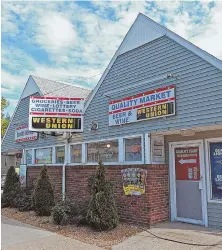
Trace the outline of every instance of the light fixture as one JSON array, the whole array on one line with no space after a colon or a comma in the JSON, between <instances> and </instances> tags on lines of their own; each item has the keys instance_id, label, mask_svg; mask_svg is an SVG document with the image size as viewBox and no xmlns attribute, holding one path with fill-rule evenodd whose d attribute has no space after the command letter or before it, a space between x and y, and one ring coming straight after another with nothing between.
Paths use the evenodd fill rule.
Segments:
<instances>
[{"instance_id":1,"label":"light fixture","mask_svg":"<svg viewBox=\"0 0 222 250\"><path fill-rule=\"evenodd\" d=\"M181 135L184 136L194 136L195 134L195 129L181 129L180 132Z\"/></svg>"},{"instance_id":2,"label":"light fixture","mask_svg":"<svg viewBox=\"0 0 222 250\"><path fill-rule=\"evenodd\" d=\"M107 148L111 148L109 147L112 145L108 144L106 146Z\"/></svg>"}]
</instances>

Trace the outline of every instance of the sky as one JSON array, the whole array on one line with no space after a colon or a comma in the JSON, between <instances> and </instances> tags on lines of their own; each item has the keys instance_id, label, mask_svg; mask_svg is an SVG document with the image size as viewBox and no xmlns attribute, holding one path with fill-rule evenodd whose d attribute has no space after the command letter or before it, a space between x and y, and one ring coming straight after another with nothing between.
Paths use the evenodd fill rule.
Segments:
<instances>
[{"instance_id":1,"label":"sky","mask_svg":"<svg viewBox=\"0 0 222 250\"><path fill-rule=\"evenodd\" d=\"M139 12L144 14L215 56L222 60L222 1L147 1L78 1L31 1L25 2L12 0L8 2L2 0L1 7L2 14L1 35L1 92L10 102L7 112L12 115L30 74L48 79L78 84L90 88L94 88L102 74Z\"/></svg>"}]
</instances>

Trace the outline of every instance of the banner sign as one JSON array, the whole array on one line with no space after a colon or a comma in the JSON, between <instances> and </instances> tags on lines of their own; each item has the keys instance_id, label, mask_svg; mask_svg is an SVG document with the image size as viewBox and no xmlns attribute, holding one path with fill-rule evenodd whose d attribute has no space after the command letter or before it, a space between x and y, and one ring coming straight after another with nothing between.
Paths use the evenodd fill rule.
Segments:
<instances>
[{"instance_id":1,"label":"banner sign","mask_svg":"<svg viewBox=\"0 0 222 250\"><path fill-rule=\"evenodd\" d=\"M200 179L200 168L199 151L199 147L183 147L179 148L175 148L175 164L176 176L176 180L184 180L199 181Z\"/></svg>"},{"instance_id":2,"label":"banner sign","mask_svg":"<svg viewBox=\"0 0 222 250\"><path fill-rule=\"evenodd\" d=\"M145 193L145 189L147 172L146 170L139 168L127 168L129 169L125 169L121 170L122 177L123 183L123 188L125 195L140 195Z\"/></svg>"},{"instance_id":3,"label":"banner sign","mask_svg":"<svg viewBox=\"0 0 222 250\"><path fill-rule=\"evenodd\" d=\"M15 141L18 142L22 142L26 141L37 140L38 138L38 134L36 132L30 131L29 130L27 123L26 125L22 125L16 128L15 131Z\"/></svg>"},{"instance_id":4,"label":"banner sign","mask_svg":"<svg viewBox=\"0 0 222 250\"><path fill-rule=\"evenodd\" d=\"M222 142L217 142L219 143L210 143L210 154L211 168L211 172L212 190L212 198L215 199L222 199Z\"/></svg>"},{"instance_id":5,"label":"banner sign","mask_svg":"<svg viewBox=\"0 0 222 250\"><path fill-rule=\"evenodd\" d=\"M27 166L25 165L20 165L19 171L19 175L20 181L22 187L26 187L26 178Z\"/></svg>"},{"instance_id":6,"label":"banner sign","mask_svg":"<svg viewBox=\"0 0 222 250\"><path fill-rule=\"evenodd\" d=\"M113 126L135 122L142 120L152 119L167 116L175 115L175 86L171 85L166 87L160 88L132 96L124 98L120 100L116 100L109 102L109 126Z\"/></svg>"},{"instance_id":7,"label":"banner sign","mask_svg":"<svg viewBox=\"0 0 222 250\"><path fill-rule=\"evenodd\" d=\"M68 132L83 132L83 116L84 102L84 98L74 98L54 97L34 96L30 96L29 117L29 129L33 131L56 131L63 132L61 131Z\"/></svg>"}]
</instances>

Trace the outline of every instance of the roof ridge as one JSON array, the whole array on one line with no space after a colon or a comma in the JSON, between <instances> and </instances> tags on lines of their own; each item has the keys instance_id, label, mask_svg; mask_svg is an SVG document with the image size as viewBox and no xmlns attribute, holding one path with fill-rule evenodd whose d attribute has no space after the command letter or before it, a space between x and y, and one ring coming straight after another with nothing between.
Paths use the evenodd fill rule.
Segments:
<instances>
[{"instance_id":1,"label":"roof ridge","mask_svg":"<svg viewBox=\"0 0 222 250\"><path fill-rule=\"evenodd\" d=\"M156 25L161 29L162 28L166 30L171 33L172 33L176 36L177 36L181 39L182 39L186 42L187 42L191 45L195 47L208 55L214 59L215 59L220 63L222 64L222 60L215 56L211 54L205 50L196 45L192 42L184 38L178 34L166 27L165 25L161 24L160 24L146 15L142 13L139 13L138 16L142 16L144 17L155 24Z\"/></svg>"},{"instance_id":2,"label":"roof ridge","mask_svg":"<svg viewBox=\"0 0 222 250\"><path fill-rule=\"evenodd\" d=\"M74 84L66 82L54 80L48 79L42 77L31 75L30 74L31 77L38 78L45 80L50 81L57 83L71 86L81 88L86 90L90 90L91 92L92 89L86 87L76 84Z\"/></svg>"}]
</instances>

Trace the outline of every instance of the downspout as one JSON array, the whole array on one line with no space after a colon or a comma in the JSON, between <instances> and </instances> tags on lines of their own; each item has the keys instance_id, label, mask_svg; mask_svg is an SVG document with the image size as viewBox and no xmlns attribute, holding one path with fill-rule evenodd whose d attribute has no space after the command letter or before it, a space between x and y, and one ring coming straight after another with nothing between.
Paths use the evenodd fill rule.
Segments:
<instances>
[{"instance_id":1,"label":"downspout","mask_svg":"<svg viewBox=\"0 0 222 250\"><path fill-rule=\"evenodd\" d=\"M69 152L68 147L68 139L66 139L65 150L65 159L64 163L62 167L62 199L64 202L66 195L66 168L65 168L68 164L68 156L69 154L68 150Z\"/></svg>"}]
</instances>

